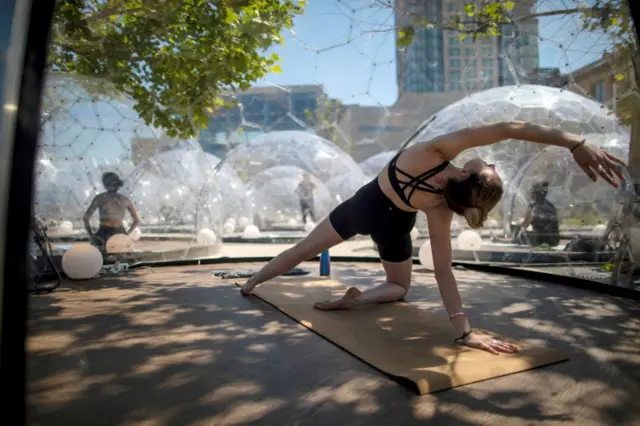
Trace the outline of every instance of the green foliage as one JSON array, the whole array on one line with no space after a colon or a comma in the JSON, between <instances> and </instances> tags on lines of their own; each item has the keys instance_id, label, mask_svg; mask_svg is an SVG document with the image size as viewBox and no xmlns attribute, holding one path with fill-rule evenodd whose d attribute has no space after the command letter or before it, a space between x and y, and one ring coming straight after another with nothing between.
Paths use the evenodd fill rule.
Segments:
<instances>
[{"instance_id":1,"label":"green foliage","mask_svg":"<svg viewBox=\"0 0 640 426\"><path fill-rule=\"evenodd\" d=\"M353 147L351 143L341 132L338 124L343 115L345 109L340 101L336 99L330 99L324 94L319 97L315 111L305 110L305 114L308 122L312 123L316 129L318 135L334 143L347 153L351 152Z\"/></svg>"},{"instance_id":2,"label":"green foliage","mask_svg":"<svg viewBox=\"0 0 640 426\"><path fill-rule=\"evenodd\" d=\"M226 95L238 89L245 90L270 71L279 72L278 55L265 56L265 52L269 47L282 42L280 33L283 28L291 28L293 17L301 13L306 2L291 0L160 0L154 1L132 0L105 0L98 2L87 0L59 0L53 27L53 44L49 60L49 70L102 79L112 83L111 94L120 91L133 98L137 103L136 109L146 123L165 129L170 136L190 137L208 124L210 114L225 104Z\"/></svg>"}]
</instances>

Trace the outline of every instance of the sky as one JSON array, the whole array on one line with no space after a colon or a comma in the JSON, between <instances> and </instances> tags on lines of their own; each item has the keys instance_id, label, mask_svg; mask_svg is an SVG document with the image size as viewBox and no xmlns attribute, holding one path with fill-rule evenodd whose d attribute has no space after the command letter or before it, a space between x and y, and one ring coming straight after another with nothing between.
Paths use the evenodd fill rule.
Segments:
<instances>
[{"instance_id":1,"label":"sky","mask_svg":"<svg viewBox=\"0 0 640 426\"><path fill-rule=\"evenodd\" d=\"M395 63L395 36L392 30L394 23L393 11L379 6L383 2L374 0L309 0L303 15L296 18L292 33L284 31L284 44L270 49L281 57L282 73L270 73L258 85L277 85L318 83L323 85L331 97L335 97L346 103L359 103L365 105L392 105L398 96ZM574 15L544 17L539 19L539 55L540 67L558 67L564 72L579 68L599 58L609 45L602 33L591 33L580 29L579 19ZM575 0L539 0L535 11L543 12L577 7Z\"/></svg>"},{"instance_id":2,"label":"sky","mask_svg":"<svg viewBox=\"0 0 640 426\"><path fill-rule=\"evenodd\" d=\"M304 14L296 18L292 31L283 31L285 43L270 49L281 57L281 73L270 73L258 85L322 84L331 98L338 98L345 104L377 105L388 106L394 103L398 95L395 58L394 14L390 8L372 7L374 3L378 5L385 0L309 0ZM540 67L558 67L565 72L581 67L599 58L608 46L603 35L579 30L579 23L575 15L541 18L539 22L540 50ZM122 133L116 143L93 144L95 150L106 150L109 146L109 152L92 152L99 157L126 155L119 147L122 140L131 140ZM572 0L539 0L537 11L558 10L576 6ZM90 110L85 114L96 114Z\"/></svg>"}]
</instances>

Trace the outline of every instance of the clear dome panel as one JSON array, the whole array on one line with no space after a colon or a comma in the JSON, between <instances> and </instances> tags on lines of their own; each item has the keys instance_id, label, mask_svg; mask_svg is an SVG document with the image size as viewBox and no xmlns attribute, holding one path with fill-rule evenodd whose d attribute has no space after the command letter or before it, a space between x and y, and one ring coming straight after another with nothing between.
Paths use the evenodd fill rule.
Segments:
<instances>
[{"instance_id":1,"label":"clear dome panel","mask_svg":"<svg viewBox=\"0 0 640 426\"><path fill-rule=\"evenodd\" d=\"M244 179L251 179L263 170L278 166L293 166L309 172L324 182L337 175L348 174L353 177L359 176L364 180L364 174L352 157L343 151L339 147L318 135L304 131L276 131L257 135L248 140L246 144L239 145L228 153L226 160Z\"/></svg>"},{"instance_id":2,"label":"clear dome panel","mask_svg":"<svg viewBox=\"0 0 640 426\"><path fill-rule=\"evenodd\" d=\"M326 181L326 185L336 202L340 203L346 201L351 197L364 185L370 181L373 177L370 178L359 172L354 173L342 174L332 177Z\"/></svg>"},{"instance_id":3,"label":"clear dome panel","mask_svg":"<svg viewBox=\"0 0 640 426\"><path fill-rule=\"evenodd\" d=\"M83 217L94 197L105 191L101 176L106 172L115 172L125 184L119 192L130 198L141 218L139 229L142 238L133 245L136 255L143 259L196 257L215 255L221 248L221 228L224 217L222 198L213 168L220 162L219 158L204 153L196 139L180 140L166 136L165 132L144 123L134 108L136 104L124 95L114 92L105 81L53 74L48 77L44 91L41 140L36 172L34 206L36 215L47 225L53 238L88 239L83 223ZM202 229L210 229L217 237L215 242L210 236L203 244L195 238ZM94 233L99 228L101 205L89 220ZM218 174L221 180L234 178L228 167ZM132 219L126 213L122 224L127 230ZM168 234L172 235L170 244L165 238Z\"/></svg>"},{"instance_id":4,"label":"clear dome panel","mask_svg":"<svg viewBox=\"0 0 640 426\"><path fill-rule=\"evenodd\" d=\"M565 89L538 85L525 84L520 86L508 86L498 87L474 93L448 106L425 121L426 126L410 144L432 140L439 136L471 126L509 121L524 121L555 128L581 135L592 135L590 141L605 147L610 136L612 140L627 132L618 123L615 115L600 103ZM454 162L459 165L472 158L481 157L490 163L494 163L503 180L507 186L524 163L534 154L544 149L544 145L514 140L508 140L502 143L470 149L462 153Z\"/></svg>"},{"instance_id":5,"label":"clear dome panel","mask_svg":"<svg viewBox=\"0 0 640 426\"><path fill-rule=\"evenodd\" d=\"M121 192L130 198L138 210L143 224L148 224L153 233L164 234L180 233L196 234L204 228L211 229L218 238L222 238L222 225L225 219L225 208L221 191L214 170L220 159L203 151L198 144L187 142L177 145L172 149L167 149L150 157L137 166L127 179Z\"/></svg>"},{"instance_id":6,"label":"clear dome panel","mask_svg":"<svg viewBox=\"0 0 640 426\"><path fill-rule=\"evenodd\" d=\"M295 166L276 166L265 170L255 175L253 179L247 184L247 192L252 204L254 214L257 218L258 226L263 230L282 228L302 228L303 223L300 199L296 191L304 176L307 171ZM313 209L316 222L327 216L338 203L333 194L322 181L315 176L311 176L311 180L316 188L313 198Z\"/></svg>"},{"instance_id":7,"label":"clear dome panel","mask_svg":"<svg viewBox=\"0 0 640 426\"><path fill-rule=\"evenodd\" d=\"M627 195L622 188L616 189L601 179L594 183L575 162L571 154L565 149L550 147L533 156L523 167L522 171L516 176L507 192L503 206L503 215L506 225L517 222L525 217L529 204L533 202L531 191L534 185L546 182L548 186L547 200L552 203L557 210L561 226L570 227L593 227L599 225L607 225L610 219L616 215L622 202L626 199ZM608 148L609 151L624 158L628 151L628 147L621 146L617 149Z\"/></svg>"},{"instance_id":8,"label":"clear dome panel","mask_svg":"<svg viewBox=\"0 0 640 426\"><path fill-rule=\"evenodd\" d=\"M381 170L387 165L392 158L396 155L397 151L385 151L374 155L359 163L359 165L366 176L372 178L378 175Z\"/></svg>"}]
</instances>

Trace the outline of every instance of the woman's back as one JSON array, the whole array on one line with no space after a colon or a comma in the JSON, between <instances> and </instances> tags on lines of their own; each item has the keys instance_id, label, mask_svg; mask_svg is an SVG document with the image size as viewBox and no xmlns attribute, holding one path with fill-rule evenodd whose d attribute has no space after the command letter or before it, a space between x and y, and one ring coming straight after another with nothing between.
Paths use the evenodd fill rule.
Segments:
<instances>
[{"instance_id":1,"label":"woman's back","mask_svg":"<svg viewBox=\"0 0 640 426\"><path fill-rule=\"evenodd\" d=\"M430 147L430 143L420 143L404 150L396 157L395 167L392 166L392 180L395 175L403 188L402 182L407 182L411 180L405 174L415 177L419 176L430 170L436 169L446 161L442 155ZM406 211L427 210L441 203L441 196L432 192L428 192L423 190L416 190L411 193L409 199L411 206L408 206L398 193L394 190L394 186L390 180L389 164L387 164L378 175L378 182L384 194L399 208ZM441 174L435 174L422 182L437 188L444 186L445 182ZM409 195L411 186L404 190L405 195Z\"/></svg>"}]
</instances>

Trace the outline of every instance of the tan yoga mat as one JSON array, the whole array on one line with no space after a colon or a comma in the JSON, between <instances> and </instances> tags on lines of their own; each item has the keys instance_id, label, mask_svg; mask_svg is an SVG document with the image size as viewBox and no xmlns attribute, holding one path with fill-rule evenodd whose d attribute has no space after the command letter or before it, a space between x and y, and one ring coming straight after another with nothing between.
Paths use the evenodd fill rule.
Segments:
<instances>
[{"instance_id":1,"label":"tan yoga mat","mask_svg":"<svg viewBox=\"0 0 640 426\"><path fill-rule=\"evenodd\" d=\"M520 353L496 355L452 343L456 336L446 316L432 313L403 302L365 306L343 311L321 311L313 308L314 303L342 295L347 288L337 281L319 279L312 277L291 278L282 278L262 284L255 290L254 294L310 329L377 369L415 388L420 395L425 394L519 372L567 360L566 356L556 350L539 347L528 347L501 335L502 339L521 345Z\"/></svg>"}]
</instances>

